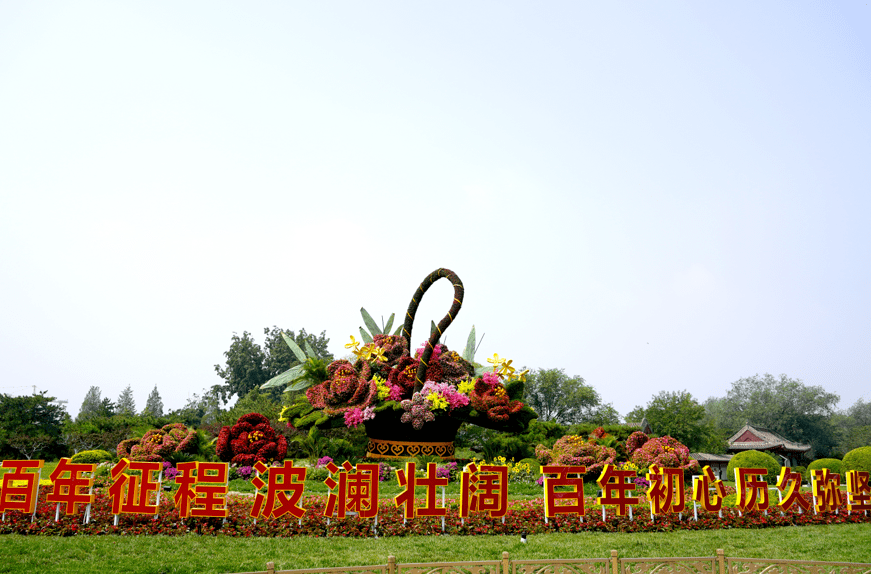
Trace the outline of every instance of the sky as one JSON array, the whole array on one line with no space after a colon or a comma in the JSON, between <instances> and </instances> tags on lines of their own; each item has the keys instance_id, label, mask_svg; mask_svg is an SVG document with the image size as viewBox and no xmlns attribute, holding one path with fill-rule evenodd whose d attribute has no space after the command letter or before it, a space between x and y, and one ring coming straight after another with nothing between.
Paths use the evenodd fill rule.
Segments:
<instances>
[{"instance_id":1,"label":"sky","mask_svg":"<svg viewBox=\"0 0 871 574\"><path fill-rule=\"evenodd\" d=\"M326 334L337 357L361 325L360 306L376 317L402 314L420 281L438 267L454 270L466 286L464 306L446 335L447 347L462 349L472 324L483 335L477 360L497 354L529 368L560 368L583 379L623 415L661 391L688 391L698 400L725 396L734 381L759 373L783 374L840 395L839 409L871 396L871 7L867 2L324 2L1 2L0 7L0 393L19 395L41 390L64 401L74 417L91 385L113 400L130 384L139 410L155 385L168 411L223 380L214 372L235 333L250 332L259 343L267 326ZM442 279L424 296L413 336L415 347L451 306L452 288Z\"/></svg>"}]
</instances>

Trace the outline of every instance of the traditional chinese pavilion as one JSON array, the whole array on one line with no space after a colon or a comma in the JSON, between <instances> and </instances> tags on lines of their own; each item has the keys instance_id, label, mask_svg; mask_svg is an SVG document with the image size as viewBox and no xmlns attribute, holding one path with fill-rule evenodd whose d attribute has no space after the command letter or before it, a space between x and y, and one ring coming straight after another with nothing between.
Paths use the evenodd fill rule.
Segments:
<instances>
[{"instance_id":1,"label":"traditional chinese pavilion","mask_svg":"<svg viewBox=\"0 0 871 574\"><path fill-rule=\"evenodd\" d=\"M811 445L797 443L785 438L774 432L761 427L746 424L727 440L727 452L734 453L749 450L763 451L780 458L784 466L796 466L798 459L805 453L811 450Z\"/></svg>"}]
</instances>

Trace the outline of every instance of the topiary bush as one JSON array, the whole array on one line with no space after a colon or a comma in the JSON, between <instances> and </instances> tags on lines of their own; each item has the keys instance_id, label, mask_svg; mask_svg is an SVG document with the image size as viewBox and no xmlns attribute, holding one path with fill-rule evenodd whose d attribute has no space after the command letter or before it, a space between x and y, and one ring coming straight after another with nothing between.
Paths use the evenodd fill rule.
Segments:
<instances>
[{"instance_id":1,"label":"topiary bush","mask_svg":"<svg viewBox=\"0 0 871 574\"><path fill-rule=\"evenodd\" d=\"M852 470L871 472L871 446L863 446L850 451L843 457L843 469L845 473Z\"/></svg>"},{"instance_id":2,"label":"topiary bush","mask_svg":"<svg viewBox=\"0 0 871 574\"><path fill-rule=\"evenodd\" d=\"M734 472L736 468L763 468L767 469L766 481L770 484L775 484L778 480L781 467L780 463L772 456L767 453L754 450L749 450L735 454L731 459L727 468L727 474L728 480L734 480Z\"/></svg>"},{"instance_id":3,"label":"topiary bush","mask_svg":"<svg viewBox=\"0 0 871 574\"><path fill-rule=\"evenodd\" d=\"M807 468L807 472L809 476L813 477L813 471L825 468L829 470L832 473L837 473L843 477L843 464L840 460L832 458L825 458L812 461Z\"/></svg>"},{"instance_id":4,"label":"topiary bush","mask_svg":"<svg viewBox=\"0 0 871 574\"><path fill-rule=\"evenodd\" d=\"M87 451L82 451L75 454L70 459L72 463L95 463L110 462L114 460L113 456L110 452L103 450L85 450Z\"/></svg>"}]
</instances>

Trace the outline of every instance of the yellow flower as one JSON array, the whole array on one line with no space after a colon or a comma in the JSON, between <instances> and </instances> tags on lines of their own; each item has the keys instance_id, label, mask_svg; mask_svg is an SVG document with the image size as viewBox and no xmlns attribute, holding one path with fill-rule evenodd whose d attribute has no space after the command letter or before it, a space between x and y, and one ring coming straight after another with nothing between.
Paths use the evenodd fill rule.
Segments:
<instances>
[{"instance_id":1,"label":"yellow flower","mask_svg":"<svg viewBox=\"0 0 871 574\"><path fill-rule=\"evenodd\" d=\"M427 400L429 400L432 406L431 406L430 410L446 409L448 407L448 403L446 399L441 395L434 391L427 394Z\"/></svg>"},{"instance_id":2,"label":"yellow flower","mask_svg":"<svg viewBox=\"0 0 871 574\"><path fill-rule=\"evenodd\" d=\"M390 394L390 390L386 383L385 379L379 375L376 374L372 380L375 382L379 400L383 400L387 398Z\"/></svg>"},{"instance_id":3,"label":"yellow flower","mask_svg":"<svg viewBox=\"0 0 871 574\"><path fill-rule=\"evenodd\" d=\"M351 342L347 344L345 344L345 348L352 349L356 352L359 348L360 343L356 341L353 335L351 337L350 335Z\"/></svg>"},{"instance_id":4,"label":"yellow flower","mask_svg":"<svg viewBox=\"0 0 871 574\"><path fill-rule=\"evenodd\" d=\"M464 394L468 396L473 391L475 384L475 379L470 378L460 382L457 389L459 393Z\"/></svg>"},{"instance_id":5,"label":"yellow flower","mask_svg":"<svg viewBox=\"0 0 871 574\"><path fill-rule=\"evenodd\" d=\"M516 369L510 365L514 360L503 360L499 370L499 375L504 378L506 376L512 376Z\"/></svg>"},{"instance_id":6,"label":"yellow flower","mask_svg":"<svg viewBox=\"0 0 871 574\"><path fill-rule=\"evenodd\" d=\"M387 362L387 358L384 354L383 348L379 347L374 347L371 353L371 357L381 362Z\"/></svg>"},{"instance_id":7,"label":"yellow flower","mask_svg":"<svg viewBox=\"0 0 871 574\"><path fill-rule=\"evenodd\" d=\"M522 382L526 382L526 377L530 369L526 369L515 375L513 374L512 373L511 379L518 379L522 381Z\"/></svg>"}]
</instances>

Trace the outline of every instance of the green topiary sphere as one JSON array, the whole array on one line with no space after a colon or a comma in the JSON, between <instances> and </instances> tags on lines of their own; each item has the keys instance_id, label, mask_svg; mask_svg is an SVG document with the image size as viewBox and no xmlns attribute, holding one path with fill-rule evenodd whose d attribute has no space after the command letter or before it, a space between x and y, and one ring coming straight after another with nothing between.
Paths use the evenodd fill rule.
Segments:
<instances>
[{"instance_id":1,"label":"green topiary sphere","mask_svg":"<svg viewBox=\"0 0 871 574\"><path fill-rule=\"evenodd\" d=\"M853 470L871 472L871 446L863 446L855 449L847 453L843 459L843 469L845 473L848 471Z\"/></svg>"},{"instance_id":2,"label":"green topiary sphere","mask_svg":"<svg viewBox=\"0 0 871 574\"><path fill-rule=\"evenodd\" d=\"M813 478L813 471L826 468L832 473L836 473L843 476L843 464L841 460L830 458L824 458L813 461L807 466L808 475Z\"/></svg>"},{"instance_id":3,"label":"green topiary sphere","mask_svg":"<svg viewBox=\"0 0 871 574\"><path fill-rule=\"evenodd\" d=\"M114 456L106 450L85 450L77 453L71 457L71 463L93 463L110 462L114 460Z\"/></svg>"},{"instance_id":4,"label":"green topiary sphere","mask_svg":"<svg viewBox=\"0 0 871 574\"><path fill-rule=\"evenodd\" d=\"M770 484L775 484L778 479L781 467L775 458L767 453L754 450L750 450L736 453L731 459L727 468L727 474L728 480L734 480L735 473L734 472L736 468L766 468L767 474L764 478Z\"/></svg>"}]
</instances>

